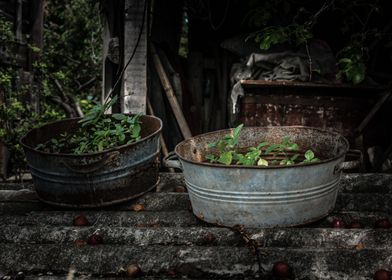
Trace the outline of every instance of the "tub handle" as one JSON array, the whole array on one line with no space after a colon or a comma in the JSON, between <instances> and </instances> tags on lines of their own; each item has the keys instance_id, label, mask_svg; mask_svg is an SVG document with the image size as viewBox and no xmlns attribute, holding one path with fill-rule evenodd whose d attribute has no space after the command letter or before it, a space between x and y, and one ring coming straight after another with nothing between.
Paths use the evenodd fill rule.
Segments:
<instances>
[{"instance_id":1,"label":"tub handle","mask_svg":"<svg viewBox=\"0 0 392 280\"><path fill-rule=\"evenodd\" d=\"M174 151L168 153L168 155L163 158L163 163L165 167L170 168L175 168L183 170L182 169L182 165Z\"/></svg>"},{"instance_id":2,"label":"tub handle","mask_svg":"<svg viewBox=\"0 0 392 280\"><path fill-rule=\"evenodd\" d=\"M361 151L359 151L361 150L351 149L346 153L357 154L359 159L357 160L349 161L345 161L340 163L335 167L334 174L336 174L344 170L348 170L358 168L361 166L363 158L363 155Z\"/></svg>"},{"instance_id":3,"label":"tub handle","mask_svg":"<svg viewBox=\"0 0 392 280\"><path fill-rule=\"evenodd\" d=\"M83 174L95 172L114 161L115 158L120 154L118 150L107 154L97 161L85 164L75 163L75 160L63 160L62 162L65 167L71 171L75 173L81 173Z\"/></svg>"}]
</instances>

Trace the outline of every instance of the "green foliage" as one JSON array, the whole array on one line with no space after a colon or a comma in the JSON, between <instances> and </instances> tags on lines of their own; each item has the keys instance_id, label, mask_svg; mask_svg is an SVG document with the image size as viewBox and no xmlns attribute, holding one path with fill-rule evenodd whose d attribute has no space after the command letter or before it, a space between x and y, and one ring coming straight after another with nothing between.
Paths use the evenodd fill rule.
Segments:
<instances>
[{"instance_id":1,"label":"green foliage","mask_svg":"<svg viewBox=\"0 0 392 280\"><path fill-rule=\"evenodd\" d=\"M246 21L249 27L250 26L254 26L259 27L266 26L268 22L272 19L273 13L274 15L277 11L276 6L275 7L277 1L265 1L260 7L258 2L254 3L252 3L251 8L247 15L245 17L244 21Z\"/></svg>"},{"instance_id":2,"label":"green foliage","mask_svg":"<svg viewBox=\"0 0 392 280\"><path fill-rule=\"evenodd\" d=\"M100 95L101 89L99 82L89 87L80 87L85 83L93 78L99 81L101 73L101 37L102 27L100 21L100 11L99 2L91 0L76 0L66 1L54 0L46 2L44 21L44 48L42 49L29 43L29 37L23 38L21 44L25 44L31 52L40 56L40 60L33 64L31 73L34 78L33 83L21 85L20 68L14 66L16 61L11 61L11 65L0 63L0 91L3 96L3 103L0 102L0 139L7 147L11 153L10 163L11 173L17 174L26 169L24 154L19 142L20 138L29 130L51 121L67 117L62 107L53 102L54 97L63 96L72 97L76 102L80 99L80 106L85 112L93 107ZM13 31L13 24L0 15L0 44L9 54L13 54L16 41ZM64 92L60 92L54 83L56 79L61 85ZM31 103L31 98L40 100L34 107ZM62 100L70 104L74 101ZM35 108L39 106L39 112Z\"/></svg>"},{"instance_id":3,"label":"green foliage","mask_svg":"<svg viewBox=\"0 0 392 280\"><path fill-rule=\"evenodd\" d=\"M366 72L366 67L364 61L364 50L358 42L354 42L356 43L350 45L346 47L337 54L338 60L339 71L337 74L337 79L341 79L346 78L346 80L351 82L355 85L359 84L364 80Z\"/></svg>"},{"instance_id":4,"label":"green foliage","mask_svg":"<svg viewBox=\"0 0 392 280\"><path fill-rule=\"evenodd\" d=\"M299 150L299 146L295 143L291 142L289 137L284 137L281 143L273 144L268 147L265 152L265 154L268 154L273 152L278 153L283 153L286 151L297 151Z\"/></svg>"},{"instance_id":5,"label":"green foliage","mask_svg":"<svg viewBox=\"0 0 392 280\"><path fill-rule=\"evenodd\" d=\"M243 124L242 124L238 126L233 130L233 133L225 136L221 139L216 142L209 144L208 147L211 148L215 147L218 149L219 153L219 157L216 158L209 154L210 162L218 162L223 164L230 165L232 161L233 157L233 149L237 146L238 142L239 135L243 126Z\"/></svg>"},{"instance_id":6,"label":"green foliage","mask_svg":"<svg viewBox=\"0 0 392 280\"><path fill-rule=\"evenodd\" d=\"M45 65L45 72L51 77L48 81L48 90L52 93L59 93L53 81L55 78L62 86L64 92L86 103L91 102L86 98L89 96L98 101L101 88L99 83L95 83L94 87L84 88L81 92L77 89L92 78L96 78L99 82L101 76L102 38L102 26L100 18L100 12L99 1L87 0L74 0L68 1L55 0L47 2L45 17L45 26L44 31L45 47L43 51L43 62Z\"/></svg>"},{"instance_id":7,"label":"green foliage","mask_svg":"<svg viewBox=\"0 0 392 280\"><path fill-rule=\"evenodd\" d=\"M0 105L0 117L1 121L0 130L0 139L5 143L11 154L10 163L15 174L22 171L25 167L25 157L21 146L19 143L19 139L29 130L50 121L52 121L65 116L49 105L45 103L41 104L41 113L39 114L35 113L33 108L28 104L23 103L21 97L26 96L29 92L30 87L23 87L17 91L10 90L9 81L15 74L15 70L9 69L2 72L1 84L0 87L4 88L5 98L4 103ZM5 78L7 76L10 78Z\"/></svg>"},{"instance_id":8,"label":"green foliage","mask_svg":"<svg viewBox=\"0 0 392 280\"><path fill-rule=\"evenodd\" d=\"M278 44L287 43L295 45L300 45L304 43L308 40L312 38L313 36L308 25L302 24L293 24L286 26L273 26L267 27L256 33L251 35L248 39L254 37L255 42L259 43L259 47L263 50L267 50L271 47Z\"/></svg>"},{"instance_id":9,"label":"green foliage","mask_svg":"<svg viewBox=\"0 0 392 280\"><path fill-rule=\"evenodd\" d=\"M260 29L246 39L252 38L259 46L263 50L267 50L276 45L286 43L292 46L305 45L309 59L311 62L310 54L307 43L309 39L313 38L313 27L317 24L320 19L320 15L329 10L329 19L336 17L339 22L334 24L337 28L336 32L338 37L351 38L349 42L341 42L343 47L336 55L339 69L336 78L356 85L362 82L366 75L366 66L368 51L366 46L370 46L382 41L381 39L390 37L390 34L383 31L378 30L382 22L388 22L388 14L381 9L381 1L351 0L340 0L326 1L320 7L318 11L308 11L304 6L292 5L291 1L282 0L261 2L250 0L251 9L244 19L249 25ZM275 22L288 23L287 25L275 24ZM375 20L376 15L385 17ZM322 26L327 26L328 22L324 22ZM317 69L309 69L313 72L317 72ZM304 5L312 8L313 5ZM291 7L299 7L294 9Z\"/></svg>"},{"instance_id":10,"label":"green foliage","mask_svg":"<svg viewBox=\"0 0 392 280\"><path fill-rule=\"evenodd\" d=\"M304 158L303 163L307 163L318 162L319 160L320 159L316 158L312 150L307 150L304 155L305 156L305 160Z\"/></svg>"},{"instance_id":11,"label":"green foliage","mask_svg":"<svg viewBox=\"0 0 392 280\"><path fill-rule=\"evenodd\" d=\"M262 142L255 147L251 147L247 148L246 152L241 152L238 146L238 139L243 125L241 124L233 130L233 134L225 135L222 139L208 145L208 149L215 149L214 153L206 154L205 159L211 163L220 163L226 165L232 165L230 164L249 166L290 165L301 163L305 164L310 163L314 163L320 161L315 156L312 150L308 150L304 153L302 162L298 144L291 142L289 137L284 137L280 143L269 144L268 142ZM272 155L272 159L268 160L266 159Z\"/></svg>"},{"instance_id":12,"label":"green foliage","mask_svg":"<svg viewBox=\"0 0 392 280\"><path fill-rule=\"evenodd\" d=\"M130 116L122 114L104 115L105 111L109 108L116 102L116 97L109 102L102 105L96 105L80 122L79 120L80 126L74 133L67 133L61 134L57 137L51 139L45 143L38 144L35 148L42 151L53 153L65 153L82 154L95 152L99 152L118 146L131 143L140 139L141 135L140 115Z\"/></svg>"},{"instance_id":13,"label":"green foliage","mask_svg":"<svg viewBox=\"0 0 392 280\"><path fill-rule=\"evenodd\" d=\"M0 16L0 42L4 43L7 42L13 42L15 38L14 38L12 22L11 22L7 20L1 15Z\"/></svg>"}]
</instances>

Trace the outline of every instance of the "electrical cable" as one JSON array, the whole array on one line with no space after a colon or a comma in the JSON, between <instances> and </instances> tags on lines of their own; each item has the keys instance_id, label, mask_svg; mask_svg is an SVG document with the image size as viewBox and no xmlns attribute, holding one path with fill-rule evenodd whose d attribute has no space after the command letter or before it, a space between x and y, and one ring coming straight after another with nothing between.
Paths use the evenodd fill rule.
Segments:
<instances>
[{"instance_id":1,"label":"electrical cable","mask_svg":"<svg viewBox=\"0 0 392 280\"><path fill-rule=\"evenodd\" d=\"M140 42L144 27L145 17L147 10L147 4L148 0L144 0L144 7L143 11L142 22L140 28L140 29L136 43L134 47L131 55L126 64L122 69L116 81L106 97L103 103L106 104L111 96L118 85L123 76L125 71L129 65L136 53L136 51Z\"/></svg>"}]
</instances>

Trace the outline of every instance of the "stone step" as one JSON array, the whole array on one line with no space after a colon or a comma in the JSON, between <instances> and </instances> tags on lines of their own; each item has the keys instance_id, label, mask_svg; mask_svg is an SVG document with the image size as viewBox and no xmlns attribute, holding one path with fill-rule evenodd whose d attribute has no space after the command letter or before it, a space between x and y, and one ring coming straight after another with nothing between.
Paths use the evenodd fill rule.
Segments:
<instances>
[{"instance_id":1,"label":"stone step","mask_svg":"<svg viewBox=\"0 0 392 280\"><path fill-rule=\"evenodd\" d=\"M146 211L175 211L189 209L190 205L189 197L187 193L149 193L138 199L114 206L106 207L94 210L105 211L129 211L133 204L143 204ZM363 193L339 193L334 211L353 211L382 212L392 214L392 195L376 193L371 193L367 194ZM71 212L76 210L72 209L55 207L36 201L30 201L0 202L0 215L6 214L7 215L12 214L21 215L34 211L49 212L56 211Z\"/></svg>"},{"instance_id":2,"label":"stone step","mask_svg":"<svg viewBox=\"0 0 392 280\"><path fill-rule=\"evenodd\" d=\"M361 250L336 248L332 249L319 249L265 248L259 249L259 262L256 257L249 249L244 247L220 246L211 247L201 246L162 246L158 245L144 246L104 245L78 247L64 244L56 245L0 244L0 270L7 274L21 271L26 274L50 271L65 275L70 268L74 268L78 273L98 275L115 275L121 267L125 267L129 264L138 264L146 275L153 276L170 274L174 271L178 275L201 278L217 277L254 276L259 275L259 263L263 270L266 274L270 274L273 264L278 261L285 261L291 266L297 279L340 279L358 279L362 277L370 279L375 271L381 268L388 268L392 267L392 249L365 249Z\"/></svg>"},{"instance_id":3,"label":"stone step","mask_svg":"<svg viewBox=\"0 0 392 280\"><path fill-rule=\"evenodd\" d=\"M161 245L182 246L180 245L209 246L242 246L247 245L237 231L228 228L206 227L190 227L186 228L172 227L141 228L129 227L56 227L43 226L37 227L5 226L0 228L0 243L35 244L75 244L75 240L87 240L93 233L98 232L103 238L105 245L127 245L140 246ZM309 228L285 228L281 229L274 228L270 229L246 229L246 234L261 247L284 248L341 248L350 249L355 248L385 249L392 248L392 230L354 229L331 229Z\"/></svg>"},{"instance_id":4,"label":"stone step","mask_svg":"<svg viewBox=\"0 0 392 280\"><path fill-rule=\"evenodd\" d=\"M81 214L85 215L92 225L98 228L106 226L119 227L189 227L195 226L206 227L210 227L215 225L206 223L199 219L189 210L165 211L145 211L135 212L130 209L126 211L92 211L94 210L78 211L53 211L49 212L41 211L35 211L22 215L1 215L0 217L3 225L32 226L72 226L74 218ZM355 220L359 220L363 224L364 228L373 228L376 221L382 218L388 218L392 223L392 215L388 215L382 212L369 212L344 211L340 212L333 212L326 218L314 223L302 226L312 228L329 228L332 220L336 218L341 219L347 224ZM148 210L148 205L145 209Z\"/></svg>"}]
</instances>

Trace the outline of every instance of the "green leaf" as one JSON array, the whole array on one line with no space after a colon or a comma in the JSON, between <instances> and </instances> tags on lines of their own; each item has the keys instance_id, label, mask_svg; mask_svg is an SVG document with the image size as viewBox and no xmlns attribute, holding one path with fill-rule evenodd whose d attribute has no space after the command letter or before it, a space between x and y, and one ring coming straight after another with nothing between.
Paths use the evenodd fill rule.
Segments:
<instances>
[{"instance_id":1,"label":"green leaf","mask_svg":"<svg viewBox=\"0 0 392 280\"><path fill-rule=\"evenodd\" d=\"M209 148L213 148L216 147L217 143L218 142L212 142L214 143L210 143L206 146Z\"/></svg>"},{"instance_id":2,"label":"green leaf","mask_svg":"<svg viewBox=\"0 0 392 280\"><path fill-rule=\"evenodd\" d=\"M306 160L309 161L311 161L314 157L315 156L312 150L307 150L304 155Z\"/></svg>"},{"instance_id":3,"label":"green leaf","mask_svg":"<svg viewBox=\"0 0 392 280\"><path fill-rule=\"evenodd\" d=\"M293 151L298 151L299 149L299 148L298 144L294 143L290 143L289 145L288 143L287 149Z\"/></svg>"},{"instance_id":4,"label":"green leaf","mask_svg":"<svg viewBox=\"0 0 392 280\"><path fill-rule=\"evenodd\" d=\"M99 151L103 151L104 147L103 149L103 141L100 141L97 146L98 150Z\"/></svg>"},{"instance_id":5,"label":"green leaf","mask_svg":"<svg viewBox=\"0 0 392 280\"><path fill-rule=\"evenodd\" d=\"M279 164L282 165L286 165L288 161L288 159L284 159L282 160L281 160Z\"/></svg>"},{"instance_id":6,"label":"green leaf","mask_svg":"<svg viewBox=\"0 0 392 280\"><path fill-rule=\"evenodd\" d=\"M230 165L232 161L233 156L232 153L233 153L232 151L228 151L223 153L219 156L218 161L219 162L226 165Z\"/></svg>"},{"instance_id":7,"label":"green leaf","mask_svg":"<svg viewBox=\"0 0 392 280\"><path fill-rule=\"evenodd\" d=\"M239 136L242 129L244 125L242 124L241 124L235 128L233 132L233 140L232 145L235 145L233 146L237 145Z\"/></svg>"},{"instance_id":8,"label":"green leaf","mask_svg":"<svg viewBox=\"0 0 392 280\"><path fill-rule=\"evenodd\" d=\"M276 150L276 149L280 147L280 144L273 144L271 145L266 149L264 153L267 154L271 153L271 152Z\"/></svg>"},{"instance_id":9,"label":"green leaf","mask_svg":"<svg viewBox=\"0 0 392 280\"><path fill-rule=\"evenodd\" d=\"M264 142L260 143L257 147L257 149L261 149L261 148L266 146L270 143L266 142Z\"/></svg>"},{"instance_id":10,"label":"green leaf","mask_svg":"<svg viewBox=\"0 0 392 280\"><path fill-rule=\"evenodd\" d=\"M268 166L268 161L262 158L260 158L257 163L258 166Z\"/></svg>"},{"instance_id":11,"label":"green leaf","mask_svg":"<svg viewBox=\"0 0 392 280\"><path fill-rule=\"evenodd\" d=\"M216 162L216 157L212 154L208 154L205 156L207 160L211 162L211 163Z\"/></svg>"},{"instance_id":12,"label":"green leaf","mask_svg":"<svg viewBox=\"0 0 392 280\"><path fill-rule=\"evenodd\" d=\"M45 148L45 144L39 143L41 144L39 144L34 148L37 150L44 150Z\"/></svg>"},{"instance_id":13,"label":"green leaf","mask_svg":"<svg viewBox=\"0 0 392 280\"><path fill-rule=\"evenodd\" d=\"M286 161L286 165L292 165L296 163L290 159L287 159Z\"/></svg>"},{"instance_id":14,"label":"green leaf","mask_svg":"<svg viewBox=\"0 0 392 280\"><path fill-rule=\"evenodd\" d=\"M116 113L112 115L113 118L120 121L126 119L127 117L127 116L123 114Z\"/></svg>"},{"instance_id":15,"label":"green leaf","mask_svg":"<svg viewBox=\"0 0 392 280\"><path fill-rule=\"evenodd\" d=\"M296 161L299 156L299 154L295 154L289 159L293 162L295 162L295 159Z\"/></svg>"},{"instance_id":16,"label":"green leaf","mask_svg":"<svg viewBox=\"0 0 392 280\"><path fill-rule=\"evenodd\" d=\"M132 130L132 136L133 138L137 138L140 137L141 127L139 124L135 124Z\"/></svg>"},{"instance_id":17,"label":"green leaf","mask_svg":"<svg viewBox=\"0 0 392 280\"><path fill-rule=\"evenodd\" d=\"M338 63L342 63L351 64L352 62L352 60L348 58L343 58L339 60Z\"/></svg>"}]
</instances>

